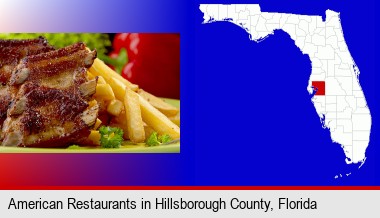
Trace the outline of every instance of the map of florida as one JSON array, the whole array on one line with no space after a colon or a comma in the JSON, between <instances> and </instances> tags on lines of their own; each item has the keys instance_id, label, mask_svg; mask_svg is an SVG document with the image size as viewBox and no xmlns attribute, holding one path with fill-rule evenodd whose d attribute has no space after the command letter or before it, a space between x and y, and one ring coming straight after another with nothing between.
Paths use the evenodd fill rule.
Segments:
<instances>
[{"instance_id":1,"label":"map of florida","mask_svg":"<svg viewBox=\"0 0 380 218\"><path fill-rule=\"evenodd\" d=\"M323 128L328 128L333 142L340 144L345 154L347 164L356 163L363 164L366 158L365 153L369 144L372 119L367 103L358 78L360 72L352 57L345 41L339 13L330 10L326 11L325 22L321 16L311 16L286 13L262 12L258 4L242 5L244 4L232 5L202 4L200 8L204 15L204 23L223 22L230 22L241 27L248 32L251 40L259 42L274 34L274 30L282 30L288 34L302 53L309 56L312 68L308 83L307 90L312 96L311 100L320 119Z\"/></svg>"}]
</instances>

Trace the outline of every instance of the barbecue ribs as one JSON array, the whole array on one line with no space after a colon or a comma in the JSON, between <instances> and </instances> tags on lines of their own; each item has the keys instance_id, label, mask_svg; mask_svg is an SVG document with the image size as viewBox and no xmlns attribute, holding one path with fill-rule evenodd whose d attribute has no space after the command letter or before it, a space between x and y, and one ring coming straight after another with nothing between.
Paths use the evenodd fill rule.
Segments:
<instances>
[{"instance_id":1,"label":"barbecue ribs","mask_svg":"<svg viewBox=\"0 0 380 218\"><path fill-rule=\"evenodd\" d=\"M6 117L7 109L11 101L11 98L7 84L14 69L18 64L21 59L27 56L47 52L55 49L48 44L46 39L42 37L36 39L22 40L0 40L0 129L3 122Z\"/></svg>"},{"instance_id":2,"label":"barbecue ribs","mask_svg":"<svg viewBox=\"0 0 380 218\"><path fill-rule=\"evenodd\" d=\"M3 140L2 146L45 147L60 147L75 143L88 136L91 128L94 124L96 120L98 112L98 108L97 104L88 104L92 96L95 92L96 88L97 79L88 81L86 74L88 68L92 65L93 61L96 57L96 51L89 51L83 43L79 43L60 49L34 55L27 56L19 61L16 67L14 67L10 76L7 80L6 85L11 102L7 109L7 113L6 118L3 124L1 136Z\"/></svg>"}]
</instances>

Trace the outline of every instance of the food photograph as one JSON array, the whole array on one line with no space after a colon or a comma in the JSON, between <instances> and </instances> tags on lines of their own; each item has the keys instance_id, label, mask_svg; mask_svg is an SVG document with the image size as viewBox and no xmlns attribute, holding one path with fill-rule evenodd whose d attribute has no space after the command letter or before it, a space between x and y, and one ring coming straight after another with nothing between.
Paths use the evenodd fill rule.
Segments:
<instances>
[{"instance_id":1,"label":"food photograph","mask_svg":"<svg viewBox=\"0 0 380 218\"><path fill-rule=\"evenodd\" d=\"M180 153L180 34L116 33L0 33L0 40L0 153Z\"/></svg>"}]
</instances>

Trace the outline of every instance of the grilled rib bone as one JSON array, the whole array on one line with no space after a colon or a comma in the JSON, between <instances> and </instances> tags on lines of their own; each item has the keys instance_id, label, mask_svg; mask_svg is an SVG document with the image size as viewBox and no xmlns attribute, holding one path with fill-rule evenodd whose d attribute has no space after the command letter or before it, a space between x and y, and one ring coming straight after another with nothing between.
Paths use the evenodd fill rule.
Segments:
<instances>
[{"instance_id":1,"label":"grilled rib bone","mask_svg":"<svg viewBox=\"0 0 380 218\"><path fill-rule=\"evenodd\" d=\"M94 93L95 95L97 82L97 76L95 79L91 80L80 85L80 89L79 87L81 93L84 98L91 97Z\"/></svg>"}]
</instances>

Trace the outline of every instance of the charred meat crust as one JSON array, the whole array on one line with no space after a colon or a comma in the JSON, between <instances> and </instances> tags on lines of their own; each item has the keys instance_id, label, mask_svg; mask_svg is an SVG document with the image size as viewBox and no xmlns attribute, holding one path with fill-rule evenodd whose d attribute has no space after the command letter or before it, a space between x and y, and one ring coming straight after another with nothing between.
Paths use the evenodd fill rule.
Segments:
<instances>
[{"instance_id":1,"label":"charred meat crust","mask_svg":"<svg viewBox=\"0 0 380 218\"><path fill-rule=\"evenodd\" d=\"M0 48L5 47L10 47L27 46L33 44L41 44L45 46L49 46L48 43L48 41L43 37L41 36L35 39L31 39L19 40L18 39L12 40L0 40Z\"/></svg>"},{"instance_id":2,"label":"charred meat crust","mask_svg":"<svg viewBox=\"0 0 380 218\"><path fill-rule=\"evenodd\" d=\"M0 82L4 84L1 85L6 85L7 80L8 81L11 74L14 68L19 62L23 58L27 56L34 55L54 50L54 48L48 44L46 38L41 37L37 39L21 40L0 40Z\"/></svg>"},{"instance_id":3,"label":"charred meat crust","mask_svg":"<svg viewBox=\"0 0 380 218\"><path fill-rule=\"evenodd\" d=\"M93 62L96 57L96 50L89 52L83 43L78 43L61 49L24 58L13 73L10 80L10 85L18 85L23 83L29 80L39 80L44 78L53 76L61 73L66 70L75 69L79 67L88 68L92 65Z\"/></svg>"},{"instance_id":4,"label":"charred meat crust","mask_svg":"<svg viewBox=\"0 0 380 218\"><path fill-rule=\"evenodd\" d=\"M72 120L72 117L82 112L89 106L87 102L83 100L79 93L74 93L69 90L62 90L53 88L39 87L32 90L25 96L26 100L25 109L25 113L28 113L36 108L42 108L49 107L53 109L52 111L46 111L49 119L58 120L63 123L67 120ZM27 118L24 123L25 123L32 118ZM33 114L29 117L33 117Z\"/></svg>"},{"instance_id":5,"label":"charred meat crust","mask_svg":"<svg viewBox=\"0 0 380 218\"><path fill-rule=\"evenodd\" d=\"M88 100L94 94L97 80L87 81L86 72L96 57L96 51L89 51L83 43L78 43L61 49L26 57L22 59L14 70L9 81L9 86L12 98L12 104L8 107L7 116L2 129L3 146L49 147L61 147L66 146L88 136L90 128L94 124L98 114L98 107L89 108Z\"/></svg>"},{"instance_id":6,"label":"charred meat crust","mask_svg":"<svg viewBox=\"0 0 380 218\"><path fill-rule=\"evenodd\" d=\"M9 90L7 85L14 69L24 57L54 50L54 48L48 44L47 39L40 37L36 39L20 40L0 40L0 129L6 117L8 107L11 102L12 97Z\"/></svg>"}]
</instances>

